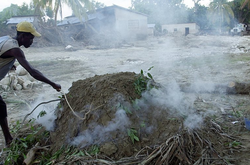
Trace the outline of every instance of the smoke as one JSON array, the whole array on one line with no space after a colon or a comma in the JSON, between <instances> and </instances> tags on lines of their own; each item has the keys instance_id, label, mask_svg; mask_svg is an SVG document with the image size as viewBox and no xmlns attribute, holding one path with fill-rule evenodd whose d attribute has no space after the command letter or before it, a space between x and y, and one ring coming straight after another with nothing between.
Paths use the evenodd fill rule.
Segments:
<instances>
[{"instance_id":1,"label":"smoke","mask_svg":"<svg viewBox=\"0 0 250 165\"><path fill-rule=\"evenodd\" d=\"M129 119L126 114L126 112L122 109L118 109L115 115L115 118L111 121L105 126L97 125L92 129L88 129L81 133L79 134L81 135L77 136L71 140L70 144L82 147L88 146L89 145L98 144L102 142L106 141L112 137L113 136L109 133L116 130L120 130L122 132L126 132L125 130L126 128L130 123Z\"/></svg>"},{"instance_id":2,"label":"smoke","mask_svg":"<svg viewBox=\"0 0 250 165\"><path fill-rule=\"evenodd\" d=\"M58 101L49 103L47 104L41 104L41 103L56 99L55 98L52 94L46 93L42 94L44 95L39 96L35 102L31 105L32 109L32 110L37 106L38 106L35 110L31 115L30 117L36 119L36 121L39 125L40 124L46 128L46 130L51 131L53 130L55 125L54 122L57 117L56 117L55 113L54 113L58 104ZM44 111L44 115L40 115L43 113ZM40 104L42 105L39 105Z\"/></svg>"},{"instance_id":3,"label":"smoke","mask_svg":"<svg viewBox=\"0 0 250 165\"><path fill-rule=\"evenodd\" d=\"M145 106L145 104L148 105L158 107L167 110L167 113L174 117L183 118L185 127L192 129L199 128L202 124L205 117L215 112L213 112L209 110L206 110L206 112L202 112L198 113L194 106L195 101L197 100L197 96L193 94L188 95L188 94L182 92L179 86L176 81L173 80L173 81L169 83L166 87L163 87L159 89L153 89L144 93L143 94L143 98L147 100L147 102L143 101L143 99L139 100L140 107L141 105ZM203 83L197 83L192 87L196 92L205 91L214 91L213 84L206 86L200 85ZM160 110L159 113L161 113Z\"/></svg>"}]
</instances>

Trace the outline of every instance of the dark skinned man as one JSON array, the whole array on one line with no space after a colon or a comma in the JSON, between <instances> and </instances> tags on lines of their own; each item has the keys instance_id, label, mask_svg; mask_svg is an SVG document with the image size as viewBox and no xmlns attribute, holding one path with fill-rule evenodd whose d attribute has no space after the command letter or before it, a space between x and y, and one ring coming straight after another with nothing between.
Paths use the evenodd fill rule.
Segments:
<instances>
[{"instance_id":1,"label":"dark skinned man","mask_svg":"<svg viewBox=\"0 0 250 165\"><path fill-rule=\"evenodd\" d=\"M27 70L31 76L35 78L35 79L48 84L52 86L53 88L59 92L61 90L61 86L60 85L53 82L47 78L40 72L32 67L28 61L27 61L23 52L20 48L22 45L26 48L30 47L32 45L34 37L40 37L41 35L36 30L32 24L28 22L20 22L17 26L17 34L15 37L11 38L10 36L6 36L0 37L0 80L4 78L7 73L14 67L15 68L14 64L15 60L17 60L21 66ZM4 135L5 141L7 146L11 143L13 139L10 133L8 125L7 116L7 107L1 96L0 97L0 124Z\"/></svg>"}]
</instances>

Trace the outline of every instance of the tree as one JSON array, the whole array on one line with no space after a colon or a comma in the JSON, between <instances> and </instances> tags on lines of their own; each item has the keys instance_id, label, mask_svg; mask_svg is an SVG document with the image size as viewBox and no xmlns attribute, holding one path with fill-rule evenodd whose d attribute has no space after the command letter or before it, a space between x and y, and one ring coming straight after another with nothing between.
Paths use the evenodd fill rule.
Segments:
<instances>
[{"instance_id":1,"label":"tree","mask_svg":"<svg viewBox=\"0 0 250 165\"><path fill-rule=\"evenodd\" d=\"M212 22L214 27L216 27L216 25L219 25L220 34L222 31L222 27L229 26L230 24L231 19L235 18L234 17L234 13L230 5L229 5L227 0L212 0L214 1L210 3L209 7L210 13L212 17Z\"/></svg>"},{"instance_id":2,"label":"tree","mask_svg":"<svg viewBox=\"0 0 250 165\"><path fill-rule=\"evenodd\" d=\"M49 7L46 7L46 15L51 19L53 19L54 15L54 13L51 7L47 6Z\"/></svg>"},{"instance_id":3,"label":"tree","mask_svg":"<svg viewBox=\"0 0 250 165\"><path fill-rule=\"evenodd\" d=\"M132 4L131 9L145 14L148 15L148 22L151 23L169 24L170 23L186 23L188 20L188 11L186 7L182 2L184 1L182 0L132 0L131 3Z\"/></svg>"},{"instance_id":4,"label":"tree","mask_svg":"<svg viewBox=\"0 0 250 165\"><path fill-rule=\"evenodd\" d=\"M194 8L189 9L189 22L195 22L200 28L202 30L208 29L209 26L207 14L208 8L203 5L196 4Z\"/></svg>"},{"instance_id":5,"label":"tree","mask_svg":"<svg viewBox=\"0 0 250 165\"><path fill-rule=\"evenodd\" d=\"M249 12L250 14L249 8L250 10L250 0L233 0L235 1L231 2L232 6L236 7L234 8L234 12L236 12L238 17L236 18L238 18L238 22L242 23L246 23L246 24L250 23L249 20L250 22L250 16Z\"/></svg>"},{"instance_id":6,"label":"tree","mask_svg":"<svg viewBox=\"0 0 250 165\"><path fill-rule=\"evenodd\" d=\"M4 11L0 12L0 23L2 23L13 16L19 16L32 15L34 12L35 11L31 8L25 3L23 3L22 6L14 5L16 4L11 4L11 6L4 9L2 10Z\"/></svg>"},{"instance_id":7,"label":"tree","mask_svg":"<svg viewBox=\"0 0 250 165\"><path fill-rule=\"evenodd\" d=\"M20 16L31 15L35 12L34 11L31 7L30 8L28 4L24 3L23 2L22 6L14 5L16 4L11 4L10 7L5 8L1 13L0 11L0 29L1 29L0 31L1 35L5 35L5 31L7 31L6 28L7 30L6 22L8 19L14 16Z\"/></svg>"},{"instance_id":8,"label":"tree","mask_svg":"<svg viewBox=\"0 0 250 165\"><path fill-rule=\"evenodd\" d=\"M104 6L106 5L100 2L96 2L95 0L92 0L92 4L93 2L94 9L98 9L106 7Z\"/></svg>"},{"instance_id":9,"label":"tree","mask_svg":"<svg viewBox=\"0 0 250 165\"><path fill-rule=\"evenodd\" d=\"M83 18L87 18L87 11L93 10L93 3L89 0L55 0L54 3L55 23L56 21L57 23L58 12L62 18L62 5L65 4L69 6L72 10L73 14L79 18L81 21ZM36 12L40 12L40 16L46 8L47 7L52 7L52 0L33 0L33 3L36 9Z\"/></svg>"},{"instance_id":10,"label":"tree","mask_svg":"<svg viewBox=\"0 0 250 165\"><path fill-rule=\"evenodd\" d=\"M240 8L241 10L245 7L247 6L248 9L250 9L250 0L244 0L244 4L243 2Z\"/></svg>"},{"instance_id":11,"label":"tree","mask_svg":"<svg viewBox=\"0 0 250 165\"><path fill-rule=\"evenodd\" d=\"M195 7L199 6L199 2L202 0L192 0L194 4L194 8L197 8Z\"/></svg>"},{"instance_id":12,"label":"tree","mask_svg":"<svg viewBox=\"0 0 250 165\"><path fill-rule=\"evenodd\" d=\"M34 9L27 4L25 3L24 3L20 6L18 6L18 10L17 15L20 16L33 15L34 13Z\"/></svg>"},{"instance_id":13,"label":"tree","mask_svg":"<svg viewBox=\"0 0 250 165\"><path fill-rule=\"evenodd\" d=\"M35 10L34 13L36 15L40 15L41 17L45 15L45 10L46 12L47 7L52 7L52 0L33 0L33 5Z\"/></svg>"}]
</instances>

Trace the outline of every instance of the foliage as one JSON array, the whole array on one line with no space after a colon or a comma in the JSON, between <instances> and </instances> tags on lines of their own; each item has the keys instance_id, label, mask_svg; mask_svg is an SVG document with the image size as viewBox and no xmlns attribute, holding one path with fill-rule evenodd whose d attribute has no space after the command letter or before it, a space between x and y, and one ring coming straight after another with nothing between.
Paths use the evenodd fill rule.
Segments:
<instances>
[{"instance_id":1,"label":"foliage","mask_svg":"<svg viewBox=\"0 0 250 165\"><path fill-rule=\"evenodd\" d=\"M38 114L37 118L42 117L47 114L46 111L42 111Z\"/></svg>"},{"instance_id":2,"label":"foliage","mask_svg":"<svg viewBox=\"0 0 250 165\"><path fill-rule=\"evenodd\" d=\"M34 144L47 142L49 138L49 132L44 130L42 126L35 125L34 120L30 120L27 124L24 125L18 120L14 126L9 129L12 131L10 132L18 138L14 140L11 144L9 148L5 148L4 151L6 153L4 165L17 164L22 164L22 163L26 157L26 155L34 145ZM77 148L73 147L67 147L63 146L58 150L52 154L52 153L47 150L40 150L40 154L36 156L34 162L38 162L41 164L51 164L62 157L66 160L70 160L76 158L74 157L79 157L89 155L94 155L98 154L100 150L99 146L95 145L91 146L90 146L88 150L84 152ZM20 130L26 129L25 134L22 130L22 135Z\"/></svg>"},{"instance_id":3,"label":"foliage","mask_svg":"<svg viewBox=\"0 0 250 165\"><path fill-rule=\"evenodd\" d=\"M152 75L148 72L147 71L147 76L144 75L144 71L142 69L141 72L137 79L136 79L134 83L136 92L137 94L141 95L143 91L147 90L148 88L148 84L149 80L153 80L153 79ZM154 67L152 67L147 70L149 71ZM149 87L152 88L152 86Z\"/></svg>"},{"instance_id":4,"label":"foliage","mask_svg":"<svg viewBox=\"0 0 250 165\"><path fill-rule=\"evenodd\" d=\"M250 9L250 0L244 0L244 3L242 3L240 9L244 9L242 8L246 7L249 9ZM241 1L242 1L243 0L241 0Z\"/></svg>"},{"instance_id":5,"label":"foliage","mask_svg":"<svg viewBox=\"0 0 250 165\"><path fill-rule=\"evenodd\" d=\"M135 141L139 141L139 139L137 135L137 131L133 128L129 129L127 129L128 136L129 136L133 144L134 144Z\"/></svg>"},{"instance_id":6,"label":"foliage","mask_svg":"<svg viewBox=\"0 0 250 165\"><path fill-rule=\"evenodd\" d=\"M120 103L119 102L116 106L117 109L122 109L128 114L132 114L131 110L129 108L125 106Z\"/></svg>"},{"instance_id":7,"label":"foliage","mask_svg":"<svg viewBox=\"0 0 250 165\"><path fill-rule=\"evenodd\" d=\"M93 155L95 155L99 153L100 149L97 145L93 145L93 147L92 145L88 151L87 150L88 154Z\"/></svg>"},{"instance_id":8,"label":"foliage","mask_svg":"<svg viewBox=\"0 0 250 165\"><path fill-rule=\"evenodd\" d=\"M49 7L46 7L46 14L51 20L54 16L54 13L51 7L47 6Z\"/></svg>"},{"instance_id":9,"label":"foliage","mask_svg":"<svg viewBox=\"0 0 250 165\"><path fill-rule=\"evenodd\" d=\"M210 20L214 27L216 28L216 25L218 25L217 28L219 28L220 32L222 32L222 28L225 27L229 27L230 25L231 20L234 19L234 13L231 7L228 2L228 0L212 0L214 1L210 3L209 9L211 17L211 20Z\"/></svg>"},{"instance_id":10,"label":"foliage","mask_svg":"<svg viewBox=\"0 0 250 165\"><path fill-rule=\"evenodd\" d=\"M235 15L236 21L238 23L246 23L246 24L250 23L250 14L249 9L250 1L248 0L236 0L229 2L229 3L233 10Z\"/></svg>"},{"instance_id":11,"label":"foliage","mask_svg":"<svg viewBox=\"0 0 250 165\"><path fill-rule=\"evenodd\" d=\"M104 6L104 4L98 2L87 0L54 0L56 1L48 0L33 0L32 2L35 9L35 14L37 14L44 17L45 13L51 18L52 18L52 14L54 16L55 22L56 23L58 18L58 14L62 17L62 8L63 4L65 4L71 8L74 16L75 15L76 16L81 20L84 18L86 19L87 18L87 14L85 14L89 11L93 11L94 9L94 7L99 8L100 8ZM53 10L53 14L52 13Z\"/></svg>"},{"instance_id":12,"label":"foliage","mask_svg":"<svg viewBox=\"0 0 250 165\"><path fill-rule=\"evenodd\" d=\"M207 29L209 25L208 22L207 14L208 8L202 5L196 4L194 8L189 9L189 22L194 22L199 26L201 30Z\"/></svg>"},{"instance_id":13,"label":"foliage","mask_svg":"<svg viewBox=\"0 0 250 165\"><path fill-rule=\"evenodd\" d=\"M242 146L242 143L238 141L231 141L233 142L229 142L225 144L227 146L231 148L240 146L241 144Z\"/></svg>"},{"instance_id":14,"label":"foliage","mask_svg":"<svg viewBox=\"0 0 250 165\"><path fill-rule=\"evenodd\" d=\"M34 120L30 120L26 125L21 125L23 124L19 122L21 121L17 121L15 126L12 126L14 127L10 129L12 134L14 134L17 136L18 136L11 144L9 148L5 148L4 150L7 154L4 165L15 164L20 164L21 161L22 163L26 156L25 155L33 145L40 141L42 140L40 139L45 139L49 137L49 132L45 131L42 131L41 133L42 127L40 126L35 126L34 124ZM30 128L28 133L24 136L22 136L19 134L20 129L24 127L23 126L29 127Z\"/></svg>"},{"instance_id":15,"label":"foliage","mask_svg":"<svg viewBox=\"0 0 250 165\"><path fill-rule=\"evenodd\" d=\"M131 2L132 6L129 8L131 9L145 14L148 15L148 22L151 23L167 24L174 23L183 23L188 22L188 17L187 12L188 12L187 8L183 3L182 5L182 0L172 0L168 1L164 0L132 0Z\"/></svg>"},{"instance_id":16,"label":"foliage","mask_svg":"<svg viewBox=\"0 0 250 165\"><path fill-rule=\"evenodd\" d=\"M106 7L105 6L105 4L100 2L98 2L94 0L92 0L92 2L94 9L98 9Z\"/></svg>"},{"instance_id":17,"label":"foliage","mask_svg":"<svg viewBox=\"0 0 250 165\"><path fill-rule=\"evenodd\" d=\"M34 10L25 3L23 3L22 6L14 5L16 4L11 4L10 7L8 7L4 9L0 13L0 30L1 28L0 34L3 35L7 35L3 32L6 31L7 31L6 22L8 19L14 16L19 16L32 15L34 12Z\"/></svg>"},{"instance_id":18,"label":"foliage","mask_svg":"<svg viewBox=\"0 0 250 165\"><path fill-rule=\"evenodd\" d=\"M239 118L243 117L243 113L240 111L234 111L233 114L235 117Z\"/></svg>"}]
</instances>

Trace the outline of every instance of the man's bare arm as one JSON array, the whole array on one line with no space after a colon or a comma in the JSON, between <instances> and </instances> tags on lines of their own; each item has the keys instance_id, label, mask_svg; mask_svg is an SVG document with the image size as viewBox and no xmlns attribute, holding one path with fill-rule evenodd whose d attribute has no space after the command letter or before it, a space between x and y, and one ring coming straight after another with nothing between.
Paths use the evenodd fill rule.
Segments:
<instances>
[{"instance_id":1,"label":"man's bare arm","mask_svg":"<svg viewBox=\"0 0 250 165\"><path fill-rule=\"evenodd\" d=\"M13 48L4 53L1 57L5 57L3 58L10 57L15 57L22 67L23 67L28 71L31 76L40 81L46 83L50 85L55 89L58 91L62 90L60 85L55 83L51 81L47 78L39 71L32 67L28 61L27 61L25 56L23 52L20 48Z\"/></svg>"}]
</instances>

